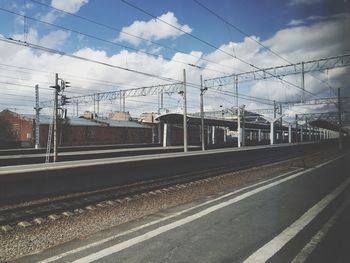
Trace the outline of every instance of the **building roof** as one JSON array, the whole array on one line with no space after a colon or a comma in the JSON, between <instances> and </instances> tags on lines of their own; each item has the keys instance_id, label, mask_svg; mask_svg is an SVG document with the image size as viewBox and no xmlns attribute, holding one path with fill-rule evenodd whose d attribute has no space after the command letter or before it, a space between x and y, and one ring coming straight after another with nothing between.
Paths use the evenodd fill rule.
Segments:
<instances>
[{"instance_id":1,"label":"building roof","mask_svg":"<svg viewBox=\"0 0 350 263\"><path fill-rule=\"evenodd\" d=\"M142 124L132 121L122 121L107 119L103 119L102 122L106 123L111 127L120 127L137 128L150 128L152 127Z\"/></svg>"},{"instance_id":2,"label":"building roof","mask_svg":"<svg viewBox=\"0 0 350 263\"><path fill-rule=\"evenodd\" d=\"M216 118L206 118L208 117L204 118L204 125L215 126L228 127L233 130L236 130L238 125L237 124L237 120L231 120ZM174 124L183 124L183 115L178 113L169 113L171 114L166 114L162 115L155 119L162 122ZM245 127L247 128L256 129L270 129L270 124L266 123L255 123L246 121L245 123ZM197 116L195 116L187 115L188 121L186 122L190 125L200 125L201 123L201 118Z\"/></svg>"},{"instance_id":3,"label":"building roof","mask_svg":"<svg viewBox=\"0 0 350 263\"><path fill-rule=\"evenodd\" d=\"M150 126L149 126L132 121L122 121L107 119L89 119L78 117L70 117L66 119L66 123L69 125L74 126L85 126L106 127L118 127L139 128L150 128ZM52 122L51 116L47 115L40 115L40 124L48 125ZM30 120L34 120L35 119L35 115L31 114L19 114L20 117Z\"/></svg>"}]
</instances>

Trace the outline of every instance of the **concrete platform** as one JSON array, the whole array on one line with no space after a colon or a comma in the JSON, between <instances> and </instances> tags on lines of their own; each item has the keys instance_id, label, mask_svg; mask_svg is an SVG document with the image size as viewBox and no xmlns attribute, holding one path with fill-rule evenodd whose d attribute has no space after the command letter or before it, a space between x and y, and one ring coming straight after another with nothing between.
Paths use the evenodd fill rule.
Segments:
<instances>
[{"instance_id":1,"label":"concrete platform","mask_svg":"<svg viewBox=\"0 0 350 263\"><path fill-rule=\"evenodd\" d=\"M334 146L332 142L318 143L288 144L268 146L258 146L241 148L209 150L202 152L173 153L126 157L97 159L43 164L35 164L16 166L0 167L0 203L6 203L15 201L83 191L100 189L100 188L124 184L187 173L205 171L216 168L228 168L236 170L287 159Z\"/></svg>"}]
</instances>

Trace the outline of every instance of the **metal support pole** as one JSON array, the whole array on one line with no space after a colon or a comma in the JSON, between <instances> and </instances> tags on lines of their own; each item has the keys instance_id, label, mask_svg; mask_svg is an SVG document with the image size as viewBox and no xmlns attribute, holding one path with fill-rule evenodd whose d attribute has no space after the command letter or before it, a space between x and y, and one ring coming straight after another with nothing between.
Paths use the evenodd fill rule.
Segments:
<instances>
[{"instance_id":1,"label":"metal support pole","mask_svg":"<svg viewBox=\"0 0 350 263\"><path fill-rule=\"evenodd\" d=\"M245 144L245 136L246 138L245 133L245 105L243 105L242 110L242 137L241 135L242 139L242 145L244 148Z\"/></svg>"},{"instance_id":2,"label":"metal support pole","mask_svg":"<svg viewBox=\"0 0 350 263\"><path fill-rule=\"evenodd\" d=\"M122 94L123 96L123 112L126 112L125 105L125 92L124 90Z\"/></svg>"},{"instance_id":3,"label":"metal support pole","mask_svg":"<svg viewBox=\"0 0 350 263\"><path fill-rule=\"evenodd\" d=\"M301 84L302 92L301 101L302 103L305 102L305 79L304 66L304 62L302 62L301 80Z\"/></svg>"},{"instance_id":4,"label":"metal support pole","mask_svg":"<svg viewBox=\"0 0 350 263\"><path fill-rule=\"evenodd\" d=\"M300 134L301 133L300 141L303 142L303 138L304 140L303 136L304 134L302 133L304 133L303 128L303 126L301 126Z\"/></svg>"},{"instance_id":5,"label":"metal support pole","mask_svg":"<svg viewBox=\"0 0 350 263\"><path fill-rule=\"evenodd\" d=\"M270 124L270 144L273 145L274 143L274 136L275 138L274 133L274 123L273 120Z\"/></svg>"},{"instance_id":6,"label":"metal support pole","mask_svg":"<svg viewBox=\"0 0 350 263\"><path fill-rule=\"evenodd\" d=\"M207 126L207 143L209 146L210 142L210 126Z\"/></svg>"},{"instance_id":7,"label":"metal support pole","mask_svg":"<svg viewBox=\"0 0 350 263\"><path fill-rule=\"evenodd\" d=\"M237 126L237 140L238 148L242 147L241 146L242 139L241 136L242 138L241 126L241 122L240 109L238 109L238 113Z\"/></svg>"},{"instance_id":8,"label":"metal support pole","mask_svg":"<svg viewBox=\"0 0 350 263\"><path fill-rule=\"evenodd\" d=\"M55 90L54 109L54 151L53 162L55 162L57 161L58 153L58 138L57 134L58 114L58 94L59 90L58 79L58 75L56 72L55 77Z\"/></svg>"},{"instance_id":9,"label":"metal support pole","mask_svg":"<svg viewBox=\"0 0 350 263\"><path fill-rule=\"evenodd\" d=\"M76 104L76 116L79 117L79 102L77 99Z\"/></svg>"},{"instance_id":10,"label":"metal support pole","mask_svg":"<svg viewBox=\"0 0 350 263\"><path fill-rule=\"evenodd\" d=\"M93 119L95 119L96 113L96 94L93 94Z\"/></svg>"},{"instance_id":11,"label":"metal support pole","mask_svg":"<svg viewBox=\"0 0 350 263\"><path fill-rule=\"evenodd\" d=\"M292 143L292 126L293 125L289 124L288 129L288 142L291 143Z\"/></svg>"},{"instance_id":12,"label":"metal support pole","mask_svg":"<svg viewBox=\"0 0 350 263\"><path fill-rule=\"evenodd\" d=\"M187 143L187 109L186 92L186 71L187 70L183 69L183 138L184 148L184 152L187 152L188 148Z\"/></svg>"},{"instance_id":13,"label":"metal support pole","mask_svg":"<svg viewBox=\"0 0 350 263\"><path fill-rule=\"evenodd\" d=\"M168 130L168 124L166 123L164 123L163 128L163 147L167 147L167 142L168 138L167 137L168 133L167 128Z\"/></svg>"},{"instance_id":14,"label":"metal support pole","mask_svg":"<svg viewBox=\"0 0 350 263\"><path fill-rule=\"evenodd\" d=\"M205 149L204 128L204 106L203 97L204 91L207 89L203 88L203 83L202 74L200 77L201 88L200 91L200 105L201 123L201 141L202 151L206 150Z\"/></svg>"},{"instance_id":15,"label":"metal support pole","mask_svg":"<svg viewBox=\"0 0 350 263\"><path fill-rule=\"evenodd\" d=\"M338 120L339 136L339 150L342 150L343 146L343 135L342 128L341 111L341 107L340 92L340 88L338 88Z\"/></svg>"},{"instance_id":16,"label":"metal support pole","mask_svg":"<svg viewBox=\"0 0 350 263\"><path fill-rule=\"evenodd\" d=\"M215 137L216 133L215 135L216 131L216 126L212 126L212 144L214 145L216 142L216 135Z\"/></svg>"},{"instance_id":17,"label":"metal support pole","mask_svg":"<svg viewBox=\"0 0 350 263\"><path fill-rule=\"evenodd\" d=\"M235 105L237 108L237 110L239 106L238 103L238 77L236 74L234 78L235 78Z\"/></svg>"},{"instance_id":18,"label":"metal support pole","mask_svg":"<svg viewBox=\"0 0 350 263\"><path fill-rule=\"evenodd\" d=\"M99 118L99 106L100 98L100 94L97 94L97 118Z\"/></svg>"},{"instance_id":19,"label":"metal support pole","mask_svg":"<svg viewBox=\"0 0 350 263\"><path fill-rule=\"evenodd\" d=\"M297 143L299 141L298 136L298 116L296 113L295 118L296 125L295 134L295 142Z\"/></svg>"},{"instance_id":20,"label":"metal support pole","mask_svg":"<svg viewBox=\"0 0 350 263\"><path fill-rule=\"evenodd\" d=\"M277 109L276 102L275 100L273 101L274 105L274 112L273 117L275 121L277 114ZM274 128L276 127L273 127L272 133L273 139L273 143L274 143L277 136L276 135L275 129ZM272 125L275 126L275 122L272 122Z\"/></svg>"},{"instance_id":21,"label":"metal support pole","mask_svg":"<svg viewBox=\"0 0 350 263\"><path fill-rule=\"evenodd\" d=\"M280 119L281 127L280 125L281 129L281 143L283 143L284 138L283 123L283 118L281 117ZM283 112L281 111L283 111L282 107L282 103L280 103L279 108L279 112L280 116L282 116Z\"/></svg>"},{"instance_id":22,"label":"metal support pole","mask_svg":"<svg viewBox=\"0 0 350 263\"><path fill-rule=\"evenodd\" d=\"M120 110L118 111L122 112L122 90L120 90L119 93L119 105L120 107L119 106Z\"/></svg>"},{"instance_id":23,"label":"metal support pole","mask_svg":"<svg viewBox=\"0 0 350 263\"><path fill-rule=\"evenodd\" d=\"M36 105L35 109L36 113L35 126L35 149L41 148L40 147L40 111L41 109L39 103L39 86L37 85L35 85L35 89Z\"/></svg>"}]
</instances>

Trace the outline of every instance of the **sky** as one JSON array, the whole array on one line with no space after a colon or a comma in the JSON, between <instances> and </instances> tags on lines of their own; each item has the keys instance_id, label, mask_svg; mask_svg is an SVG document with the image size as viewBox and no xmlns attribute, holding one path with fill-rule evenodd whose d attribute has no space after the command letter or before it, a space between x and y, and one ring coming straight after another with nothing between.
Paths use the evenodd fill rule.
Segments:
<instances>
[{"instance_id":1,"label":"sky","mask_svg":"<svg viewBox=\"0 0 350 263\"><path fill-rule=\"evenodd\" d=\"M41 101L52 99L52 90L48 87L54 84L54 73L58 73L59 77L71 83L65 92L68 97L182 81L185 68L188 85L188 112L199 112L199 96L200 74L205 79L230 75L265 68L342 55L350 53L350 4L348 0L270 0L266 1L250 0L151 0L147 1L135 0L1 0L0 5L0 103L0 110L6 108L24 113L34 113L34 85L39 84ZM293 75L279 79L273 78L266 80L239 84L239 93L256 99L251 100L239 99L239 105L245 104L248 109L271 108L271 102L299 101L301 96L301 75ZM349 68L339 68L305 75L306 99L334 96L338 87L344 96L349 96ZM217 110L234 106L233 85L227 85L216 91L207 91L204 97L205 110ZM126 98L126 110L136 117L143 112L157 112L159 107L159 96ZM182 112L182 96L176 93L164 95L164 107L171 112ZM100 101L100 116L105 116L120 109L119 101ZM5 42L6 37L16 41L74 55L79 59ZM298 113L335 109L315 107L286 108L286 113L291 120ZM79 115L85 110L94 110L91 104L79 104ZM82 57L108 64L108 66L82 60ZM76 108L69 104L68 115L76 114ZM50 114L49 109L44 109L43 114ZM259 103L260 99L265 99L265 103Z\"/></svg>"}]
</instances>

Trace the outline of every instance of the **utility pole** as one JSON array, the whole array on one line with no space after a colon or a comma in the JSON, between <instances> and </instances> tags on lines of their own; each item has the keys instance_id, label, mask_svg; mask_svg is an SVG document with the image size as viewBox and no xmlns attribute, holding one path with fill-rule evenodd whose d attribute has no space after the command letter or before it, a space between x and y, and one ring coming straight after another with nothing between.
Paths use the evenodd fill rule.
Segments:
<instances>
[{"instance_id":1,"label":"utility pole","mask_svg":"<svg viewBox=\"0 0 350 263\"><path fill-rule=\"evenodd\" d=\"M338 88L338 120L339 136L339 150L342 150L343 148L343 135L342 128L341 111L341 105L340 92L340 88Z\"/></svg>"},{"instance_id":2,"label":"utility pole","mask_svg":"<svg viewBox=\"0 0 350 263\"><path fill-rule=\"evenodd\" d=\"M99 109L100 95L101 94L97 93L97 117L98 119L100 114L99 113Z\"/></svg>"},{"instance_id":3,"label":"utility pole","mask_svg":"<svg viewBox=\"0 0 350 263\"><path fill-rule=\"evenodd\" d=\"M41 148L40 147L40 110L43 108L40 108L39 101L39 86L37 85L35 85L35 93L36 103L36 107L34 108L36 112L35 127L35 149Z\"/></svg>"},{"instance_id":4,"label":"utility pole","mask_svg":"<svg viewBox=\"0 0 350 263\"><path fill-rule=\"evenodd\" d=\"M162 115L161 114L161 110L163 107L163 91L162 89L160 93L158 93L158 116ZM158 128L158 142L160 145L161 141L161 124L160 122L157 124ZM161 98L160 96L161 94Z\"/></svg>"},{"instance_id":5,"label":"utility pole","mask_svg":"<svg viewBox=\"0 0 350 263\"><path fill-rule=\"evenodd\" d=\"M236 74L234 78L235 78L235 105L237 108L237 109L239 108L238 101L238 77Z\"/></svg>"},{"instance_id":6,"label":"utility pole","mask_svg":"<svg viewBox=\"0 0 350 263\"><path fill-rule=\"evenodd\" d=\"M93 119L95 119L96 113L96 95L94 92L93 97Z\"/></svg>"},{"instance_id":7,"label":"utility pole","mask_svg":"<svg viewBox=\"0 0 350 263\"><path fill-rule=\"evenodd\" d=\"M305 102L305 81L304 66L304 62L302 62L301 80L302 95L301 100L302 103Z\"/></svg>"},{"instance_id":8,"label":"utility pole","mask_svg":"<svg viewBox=\"0 0 350 263\"><path fill-rule=\"evenodd\" d=\"M281 143L283 143L284 135L283 125L282 110L283 110L282 107L282 103L280 103L279 106L279 113L281 117L280 119L281 127L280 125L281 129L281 134L280 132L281 136Z\"/></svg>"},{"instance_id":9,"label":"utility pole","mask_svg":"<svg viewBox=\"0 0 350 263\"><path fill-rule=\"evenodd\" d=\"M64 91L66 87L70 87L70 86L66 84L69 84L69 82L65 82L63 79L58 79L58 75L56 72L55 77L55 85L50 87L55 89L54 94L54 110L53 125L54 145L54 151L53 162L57 162L58 152L58 138L57 134L58 128L58 108L59 110L58 100L59 92ZM67 103L67 99L68 99L66 96L62 95L63 103L61 102L62 105L65 105ZM62 80L61 81L61 87L58 83L59 80Z\"/></svg>"},{"instance_id":10,"label":"utility pole","mask_svg":"<svg viewBox=\"0 0 350 263\"><path fill-rule=\"evenodd\" d=\"M79 117L79 102L80 101L76 100L76 116Z\"/></svg>"},{"instance_id":11,"label":"utility pole","mask_svg":"<svg viewBox=\"0 0 350 263\"><path fill-rule=\"evenodd\" d=\"M245 138L246 140L245 135L245 105L242 105L242 146L245 147Z\"/></svg>"},{"instance_id":12,"label":"utility pole","mask_svg":"<svg viewBox=\"0 0 350 263\"><path fill-rule=\"evenodd\" d=\"M60 91L60 87L58 84L58 75L56 72L55 77L55 84L54 89L55 87L54 105L54 155L53 162L55 162L57 161L58 151L58 141L57 132L58 114L58 92Z\"/></svg>"},{"instance_id":13,"label":"utility pole","mask_svg":"<svg viewBox=\"0 0 350 263\"><path fill-rule=\"evenodd\" d=\"M271 139L273 143L271 144L274 144L276 140L275 122L275 121L277 114L277 109L276 102L275 100L273 101L274 105L274 114L273 123L272 123L270 128L271 132L271 136L274 138Z\"/></svg>"},{"instance_id":14,"label":"utility pole","mask_svg":"<svg viewBox=\"0 0 350 263\"><path fill-rule=\"evenodd\" d=\"M200 77L201 86L200 93L200 105L201 123L201 139L202 151L206 150L205 149L204 128L204 107L203 98L204 92L208 89L206 88L207 87L203 88L203 83L202 74Z\"/></svg>"},{"instance_id":15,"label":"utility pole","mask_svg":"<svg viewBox=\"0 0 350 263\"><path fill-rule=\"evenodd\" d=\"M120 112L122 112L122 90L120 90L119 93L119 100Z\"/></svg>"},{"instance_id":16,"label":"utility pole","mask_svg":"<svg viewBox=\"0 0 350 263\"><path fill-rule=\"evenodd\" d=\"M187 109L186 92L186 71L187 70L183 69L183 134L184 148L184 152L187 152L188 148L187 141Z\"/></svg>"},{"instance_id":17,"label":"utility pole","mask_svg":"<svg viewBox=\"0 0 350 263\"><path fill-rule=\"evenodd\" d=\"M298 143L298 114L295 114L296 129L295 130L295 142Z\"/></svg>"},{"instance_id":18,"label":"utility pole","mask_svg":"<svg viewBox=\"0 0 350 263\"><path fill-rule=\"evenodd\" d=\"M241 141L242 143L241 137L242 139L241 123L241 110L239 106L237 109L237 147L240 148L241 146Z\"/></svg>"},{"instance_id":19,"label":"utility pole","mask_svg":"<svg viewBox=\"0 0 350 263\"><path fill-rule=\"evenodd\" d=\"M124 90L122 94L123 96L123 112L125 112L126 111L125 106L125 92Z\"/></svg>"},{"instance_id":20,"label":"utility pole","mask_svg":"<svg viewBox=\"0 0 350 263\"><path fill-rule=\"evenodd\" d=\"M237 146L239 149L242 145L242 139L241 122L241 110L238 103L238 77L236 74L234 77L235 99L235 105L237 109Z\"/></svg>"}]
</instances>

